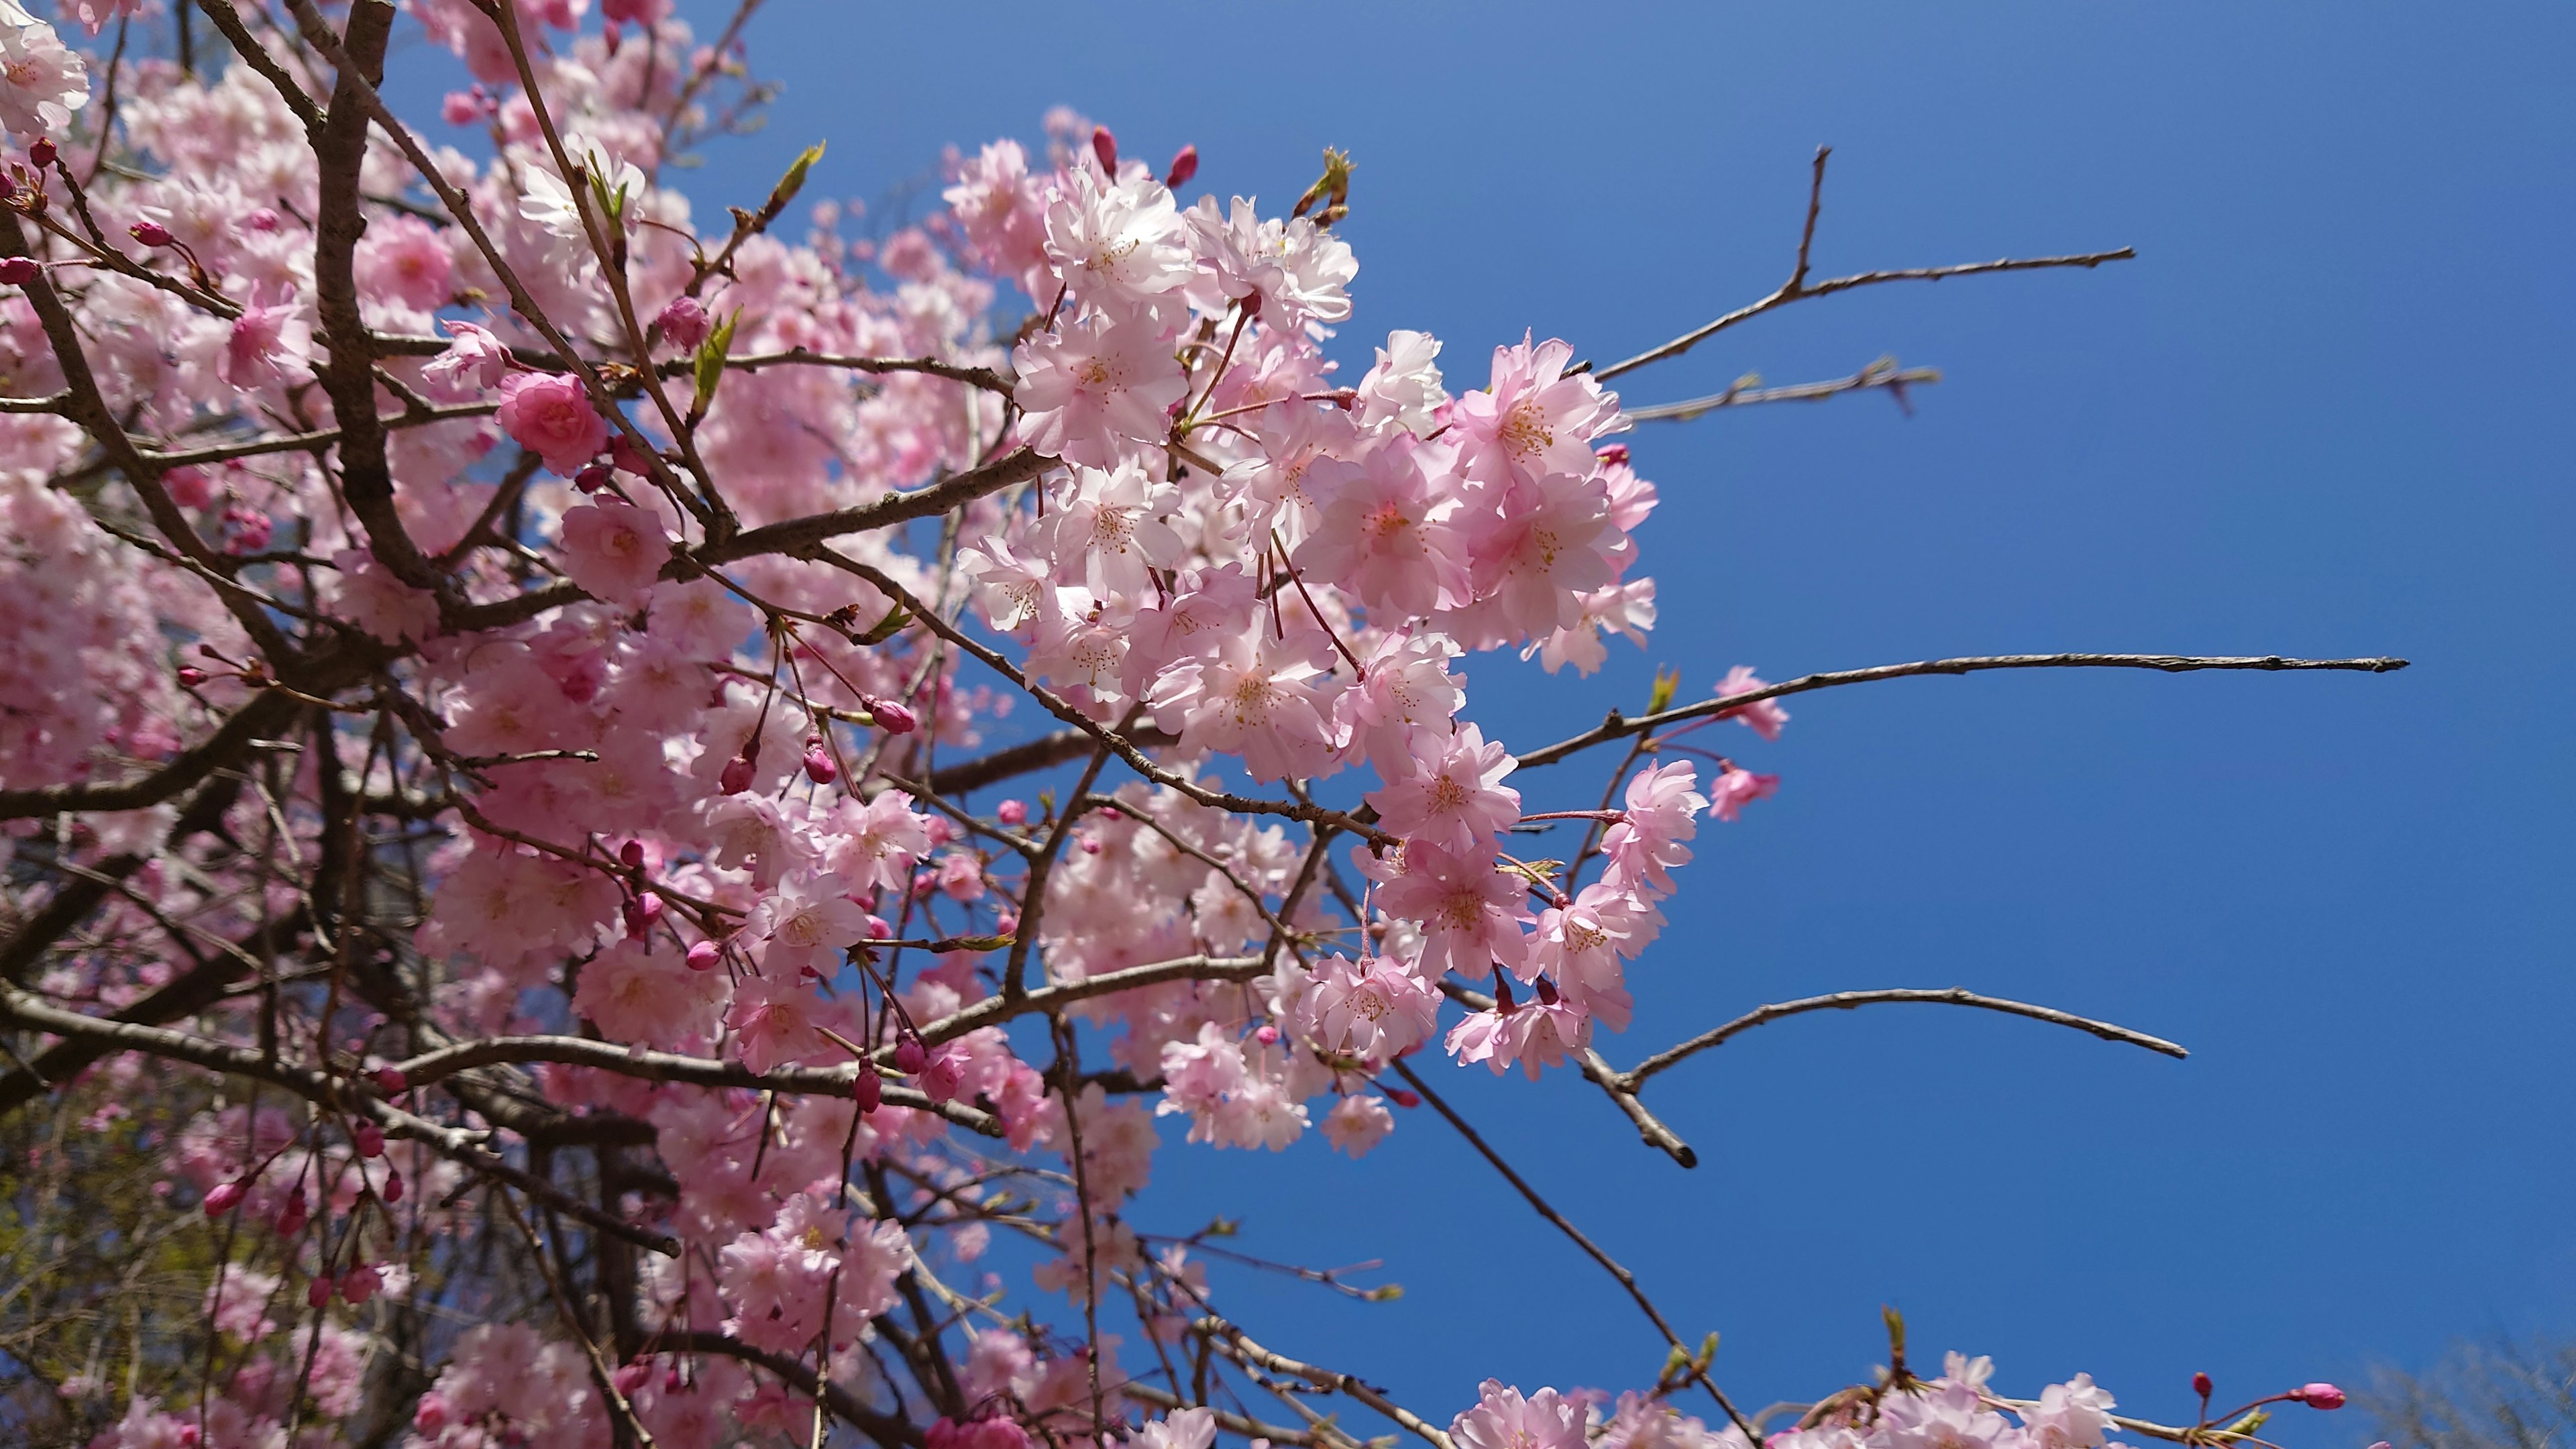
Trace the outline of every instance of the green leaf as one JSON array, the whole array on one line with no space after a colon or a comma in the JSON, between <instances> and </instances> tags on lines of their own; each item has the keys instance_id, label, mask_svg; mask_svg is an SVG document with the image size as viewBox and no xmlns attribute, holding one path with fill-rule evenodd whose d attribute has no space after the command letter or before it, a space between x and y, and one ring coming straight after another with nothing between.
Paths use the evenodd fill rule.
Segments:
<instances>
[{"instance_id":1,"label":"green leaf","mask_svg":"<svg viewBox=\"0 0 2576 1449\"><path fill-rule=\"evenodd\" d=\"M779 214L801 190L810 169L824 154L826 144L818 142L797 155L773 190L765 209L771 217Z\"/></svg>"},{"instance_id":2,"label":"green leaf","mask_svg":"<svg viewBox=\"0 0 2576 1449\"><path fill-rule=\"evenodd\" d=\"M693 415L702 417L711 404L724 373L740 313L738 308L714 327L700 345L695 358L695 392L691 410Z\"/></svg>"}]
</instances>

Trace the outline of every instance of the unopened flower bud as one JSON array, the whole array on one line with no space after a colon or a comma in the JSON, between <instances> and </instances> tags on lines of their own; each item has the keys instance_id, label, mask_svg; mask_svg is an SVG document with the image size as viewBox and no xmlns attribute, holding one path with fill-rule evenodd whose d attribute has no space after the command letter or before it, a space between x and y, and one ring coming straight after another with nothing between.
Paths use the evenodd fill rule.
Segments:
<instances>
[{"instance_id":1,"label":"unopened flower bud","mask_svg":"<svg viewBox=\"0 0 2576 1449\"><path fill-rule=\"evenodd\" d=\"M665 339L682 351L695 351L708 334L710 323L706 310L697 299L685 295L674 298L654 319Z\"/></svg>"},{"instance_id":2,"label":"unopened flower bud","mask_svg":"<svg viewBox=\"0 0 2576 1449\"><path fill-rule=\"evenodd\" d=\"M648 936L651 928L664 914L664 902L657 892L641 891L634 897L622 903L621 910L629 940L642 941Z\"/></svg>"},{"instance_id":3,"label":"unopened flower bud","mask_svg":"<svg viewBox=\"0 0 2576 1449\"><path fill-rule=\"evenodd\" d=\"M593 462L579 469L572 480L575 488L586 494L595 493L609 483L612 473L611 465L605 463Z\"/></svg>"},{"instance_id":4,"label":"unopened flower bud","mask_svg":"<svg viewBox=\"0 0 2576 1449\"><path fill-rule=\"evenodd\" d=\"M386 1066L376 1070L372 1077L380 1090L389 1096L400 1094L408 1089L407 1075L398 1067Z\"/></svg>"},{"instance_id":5,"label":"unopened flower bud","mask_svg":"<svg viewBox=\"0 0 2576 1449\"><path fill-rule=\"evenodd\" d=\"M238 1207L247 1193L240 1181L227 1181L217 1185L206 1193L203 1203L203 1210L208 1218L217 1218L229 1213Z\"/></svg>"},{"instance_id":6,"label":"unopened flower bud","mask_svg":"<svg viewBox=\"0 0 2576 1449\"><path fill-rule=\"evenodd\" d=\"M361 1158L372 1159L381 1157L385 1150L386 1139L381 1127L370 1121L361 1121L352 1128L351 1140Z\"/></svg>"},{"instance_id":7,"label":"unopened flower bud","mask_svg":"<svg viewBox=\"0 0 2576 1449\"><path fill-rule=\"evenodd\" d=\"M177 682L184 688L194 688L203 684L209 677L205 671L191 666L183 666L176 673Z\"/></svg>"},{"instance_id":8,"label":"unopened flower bud","mask_svg":"<svg viewBox=\"0 0 2576 1449\"><path fill-rule=\"evenodd\" d=\"M629 840L620 848L619 857L622 864L631 869L643 867L646 860L645 848L641 840Z\"/></svg>"},{"instance_id":9,"label":"unopened flower bud","mask_svg":"<svg viewBox=\"0 0 2576 1449\"><path fill-rule=\"evenodd\" d=\"M202 469L191 466L181 466L168 470L163 476L163 483L174 502L185 508L202 508L212 501L216 491L213 479Z\"/></svg>"},{"instance_id":10,"label":"unopened flower bud","mask_svg":"<svg viewBox=\"0 0 2576 1449\"><path fill-rule=\"evenodd\" d=\"M1114 176L1117 169L1118 159L1118 147L1113 133L1107 126L1096 126L1091 136L1091 145L1095 155L1106 172Z\"/></svg>"},{"instance_id":11,"label":"unopened flower bud","mask_svg":"<svg viewBox=\"0 0 2576 1449\"><path fill-rule=\"evenodd\" d=\"M274 1221L273 1228L280 1236L291 1236L299 1231L309 1219L309 1203L304 1189L299 1186L292 1193Z\"/></svg>"},{"instance_id":12,"label":"unopened flower bud","mask_svg":"<svg viewBox=\"0 0 2576 1449\"><path fill-rule=\"evenodd\" d=\"M862 1115L875 1111L882 1102L882 1080L874 1068L863 1065L853 1084L853 1096L858 1110Z\"/></svg>"},{"instance_id":13,"label":"unopened flower bud","mask_svg":"<svg viewBox=\"0 0 2576 1449\"><path fill-rule=\"evenodd\" d=\"M128 230L137 242L147 247L157 248L171 245L175 239L164 224L149 220L135 222Z\"/></svg>"},{"instance_id":14,"label":"unopened flower bud","mask_svg":"<svg viewBox=\"0 0 2576 1449\"><path fill-rule=\"evenodd\" d=\"M334 1285L330 1279L317 1277L308 1286L306 1297L309 1306L319 1309L327 1305L332 1295Z\"/></svg>"},{"instance_id":15,"label":"unopened flower bud","mask_svg":"<svg viewBox=\"0 0 2576 1449\"><path fill-rule=\"evenodd\" d=\"M382 1275L375 1266L362 1262L348 1269L339 1280L338 1290L341 1297L353 1305L365 1304L382 1286Z\"/></svg>"},{"instance_id":16,"label":"unopened flower bud","mask_svg":"<svg viewBox=\"0 0 2576 1449\"><path fill-rule=\"evenodd\" d=\"M714 940L700 940L689 947L684 959L689 969L702 972L714 969L721 959L721 947Z\"/></svg>"},{"instance_id":17,"label":"unopened flower bud","mask_svg":"<svg viewBox=\"0 0 2576 1449\"><path fill-rule=\"evenodd\" d=\"M730 795L744 793L752 787L755 766L747 755L737 755L726 763L720 772L719 788L722 793Z\"/></svg>"},{"instance_id":18,"label":"unopened flower bud","mask_svg":"<svg viewBox=\"0 0 2576 1449\"><path fill-rule=\"evenodd\" d=\"M838 767L822 743L818 741L809 744L803 758L803 768L810 780L819 785L830 785L838 776Z\"/></svg>"},{"instance_id":19,"label":"unopened flower bud","mask_svg":"<svg viewBox=\"0 0 2576 1449\"><path fill-rule=\"evenodd\" d=\"M1028 817L1028 808L1024 801L1013 798L1001 801L996 809L996 818L1003 824L1017 827L1025 823Z\"/></svg>"},{"instance_id":20,"label":"unopened flower bud","mask_svg":"<svg viewBox=\"0 0 2576 1449\"><path fill-rule=\"evenodd\" d=\"M922 1072L928 1063L928 1054L926 1046L918 1036L908 1032L900 1038L893 1054L892 1061L897 1070L906 1075L916 1075Z\"/></svg>"},{"instance_id":21,"label":"unopened flower bud","mask_svg":"<svg viewBox=\"0 0 2576 1449\"><path fill-rule=\"evenodd\" d=\"M646 452L622 433L612 434L609 445L610 461L614 470L640 477L649 477L652 471L652 460Z\"/></svg>"},{"instance_id":22,"label":"unopened flower bud","mask_svg":"<svg viewBox=\"0 0 2576 1449\"><path fill-rule=\"evenodd\" d=\"M618 1367L611 1375L612 1382L620 1395L631 1398L643 1389L651 1378L651 1364L642 1362L629 1362Z\"/></svg>"},{"instance_id":23,"label":"unopened flower bud","mask_svg":"<svg viewBox=\"0 0 2576 1449\"><path fill-rule=\"evenodd\" d=\"M2196 1395L2204 1399L2209 1398L2214 1391L2214 1385L2210 1376L2205 1372L2195 1372L2192 1378L2192 1388Z\"/></svg>"},{"instance_id":24,"label":"unopened flower bud","mask_svg":"<svg viewBox=\"0 0 2576 1449\"><path fill-rule=\"evenodd\" d=\"M1193 179L1199 167L1199 155L1194 143L1181 148L1172 158L1164 183L1167 188L1178 188Z\"/></svg>"},{"instance_id":25,"label":"unopened flower bud","mask_svg":"<svg viewBox=\"0 0 2576 1449\"><path fill-rule=\"evenodd\" d=\"M878 728L890 734L908 734L918 727L917 716L909 707L896 701L870 696L862 696L862 702Z\"/></svg>"},{"instance_id":26,"label":"unopened flower bud","mask_svg":"<svg viewBox=\"0 0 2576 1449\"><path fill-rule=\"evenodd\" d=\"M404 1180L400 1172L389 1170L385 1184L379 1195L388 1204L401 1202L405 1189Z\"/></svg>"},{"instance_id":27,"label":"unopened flower bud","mask_svg":"<svg viewBox=\"0 0 2576 1449\"><path fill-rule=\"evenodd\" d=\"M30 163L38 170L47 170L53 168L58 156L57 146L50 139L40 138L29 147L28 154Z\"/></svg>"},{"instance_id":28,"label":"unopened flower bud","mask_svg":"<svg viewBox=\"0 0 2576 1449\"><path fill-rule=\"evenodd\" d=\"M1415 1108L1421 1106L1421 1098L1411 1090L1398 1089L1388 1092L1389 1099L1399 1106L1406 1108Z\"/></svg>"},{"instance_id":29,"label":"unopened flower bud","mask_svg":"<svg viewBox=\"0 0 2576 1449\"><path fill-rule=\"evenodd\" d=\"M2318 1410L2333 1410L2341 1408L2346 1403L2346 1396L2343 1390L2333 1384L2324 1382L2313 1382L2303 1386L2292 1394L2292 1398Z\"/></svg>"},{"instance_id":30,"label":"unopened flower bud","mask_svg":"<svg viewBox=\"0 0 2576 1449\"><path fill-rule=\"evenodd\" d=\"M1275 1025L1265 1024L1255 1032L1255 1039L1263 1045L1274 1045L1279 1039L1280 1033Z\"/></svg>"},{"instance_id":31,"label":"unopened flower bud","mask_svg":"<svg viewBox=\"0 0 2576 1449\"><path fill-rule=\"evenodd\" d=\"M0 260L0 284L24 286L36 280L41 274L41 267L33 258L13 256Z\"/></svg>"}]
</instances>

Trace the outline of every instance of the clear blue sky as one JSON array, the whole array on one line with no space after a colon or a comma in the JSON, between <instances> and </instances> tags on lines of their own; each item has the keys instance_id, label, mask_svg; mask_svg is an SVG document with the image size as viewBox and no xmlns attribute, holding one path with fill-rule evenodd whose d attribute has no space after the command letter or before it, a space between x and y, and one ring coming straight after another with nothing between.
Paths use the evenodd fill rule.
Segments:
<instances>
[{"instance_id":1,"label":"clear blue sky","mask_svg":"<svg viewBox=\"0 0 2576 1449\"><path fill-rule=\"evenodd\" d=\"M757 198L795 146L830 138L812 193L862 196L1071 103L1153 157L1195 141L1205 187L1287 201L1330 143L1355 154L1356 346L1396 325L1437 331L1461 387L1525 327L1618 357L1764 293L1786 273L1814 145L1837 147L1816 259L1829 272L2135 244L2142 259L2102 271L1880 289L1791 308L1626 384L1637 403L1707 393L1748 369L1780 382L1841 375L1883 353L1946 371L1909 420L1874 396L1643 430L1632 441L1665 501L1644 539L1664 625L1587 687L1491 661L1473 670L1475 713L1530 746L1639 701L1653 661L1679 664L1694 695L1739 661L1771 677L1944 654L2072 649L2409 656L2395 676L2038 675L1899 682L1799 699L1783 742L1728 741L1783 790L1705 840L1668 934L1635 974L1641 1022L1604 1049L1620 1063L1758 1003L1838 988L1960 984L2118 1019L2190 1045L2183 1064L2028 1023L1922 1006L1784 1022L1671 1073L1650 1098L1705 1159L1690 1173L1649 1152L1590 1086L1440 1070L1473 1120L1640 1275L1687 1332L1724 1331L1719 1377L1754 1404L1827 1389L1877 1360L1879 1303L1907 1311L1920 1349L1992 1352L2017 1387L2088 1368L2140 1413L2181 1416L2194 1368L2241 1396L2382 1361L2423 1362L2455 1335L2576 1325L2571 956L2571 469L2576 13L2561 5L1668 5L1465 3L870 6L775 0L752 32L755 68L786 83L769 128L688 183L706 209ZM1651 1379L1662 1350L1628 1303L1423 1112L1377 1158L1167 1151L1148 1210L1168 1230L1249 1208L1247 1247L1322 1264L1383 1256L1403 1302L1355 1305L1220 1268L1218 1288L1275 1347L1365 1368L1445 1416L1483 1375L1618 1387ZM2358 1442L2351 1415L2280 1424L2293 1443ZM1588 806L1599 775L1564 769L1534 799Z\"/></svg>"}]
</instances>

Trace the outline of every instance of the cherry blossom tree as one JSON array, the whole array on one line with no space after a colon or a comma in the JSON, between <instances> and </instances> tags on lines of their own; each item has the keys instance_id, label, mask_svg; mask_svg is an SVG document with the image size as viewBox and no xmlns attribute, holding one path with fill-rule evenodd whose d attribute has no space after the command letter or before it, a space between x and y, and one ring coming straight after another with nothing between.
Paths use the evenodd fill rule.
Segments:
<instances>
[{"instance_id":1,"label":"cherry blossom tree","mask_svg":"<svg viewBox=\"0 0 2576 1449\"><path fill-rule=\"evenodd\" d=\"M2133 1029L1961 990L1856 992L1774 1005L1614 1067L1695 836L1773 793L1723 741L1781 738L1789 695L1899 677L2022 668L2393 670L2403 661L2066 654L1945 659L1764 681L1740 667L1699 697L1665 674L1644 708L1557 743L1504 741L1473 720L1466 680L1500 650L1585 676L1656 622L1635 423L1935 380L1885 363L1830 382L1632 408L1610 385L1759 313L1868 285L2120 261L2126 249L1824 278L1810 274L1825 154L1787 281L1772 294L1624 362L1528 336L1464 358L1425 333L1353 326L1352 162L1339 153L1283 211L1199 182L1194 148L1154 167L1067 111L1038 153L1006 139L954 157L932 216L859 238L825 205L801 241L780 233L821 145L709 227L671 169L759 106L737 15L712 45L653 0L64 0L51 21L0 0L0 864L0 1117L9 1127L5 1422L31 1437L120 1447L874 1444L1207 1449L1217 1436L1334 1449L1422 1440L1440 1449L2090 1449L2115 1437L2254 1446L2272 1403L2340 1404L2331 1385L2140 1420L2085 1376L2012 1398L1977 1358L1918 1375L1892 1314L1886 1369L1822 1400L1751 1413L1649 1295L1463 1119L1434 1079L1467 1066L1589 1095L1682 1169L1696 1157L1644 1100L1653 1078L1735 1034L1806 1011L1912 1000L2004 1012L2179 1056ZM1486 1382L1471 1402L1403 1405L1371 1383L1379 1370L1267 1347L1208 1286L1215 1230L1175 1236L1142 1203L1158 1150L1389 1150L1398 1128L1462 1135L1651 1320L1670 1356L1615 1390ZM472 79L425 118L386 105L386 56ZM1306 1268L1319 1293L1380 1291Z\"/></svg>"}]
</instances>

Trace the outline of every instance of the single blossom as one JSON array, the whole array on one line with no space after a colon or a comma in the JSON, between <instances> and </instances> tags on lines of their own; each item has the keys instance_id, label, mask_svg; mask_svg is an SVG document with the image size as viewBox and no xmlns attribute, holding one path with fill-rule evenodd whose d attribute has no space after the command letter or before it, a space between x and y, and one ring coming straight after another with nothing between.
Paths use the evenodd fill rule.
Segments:
<instances>
[{"instance_id":1,"label":"single blossom","mask_svg":"<svg viewBox=\"0 0 2576 1449\"><path fill-rule=\"evenodd\" d=\"M609 429L592 405L580 381L567 374L524 372L511 374L501 382L502 400L497 419L513 441L537 455L552 472L570 478L605 448Z\"/></svg>"}]
</instances>

